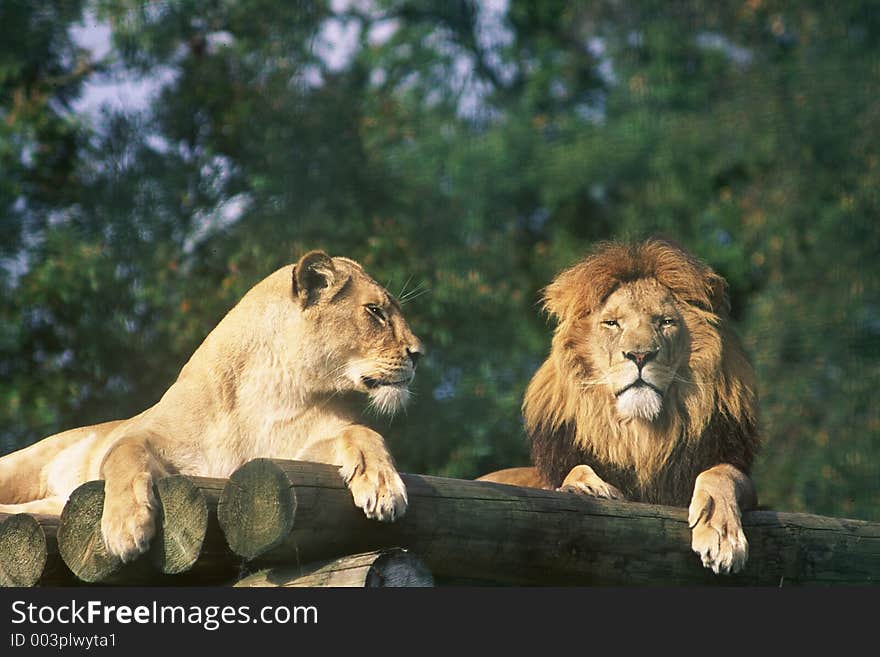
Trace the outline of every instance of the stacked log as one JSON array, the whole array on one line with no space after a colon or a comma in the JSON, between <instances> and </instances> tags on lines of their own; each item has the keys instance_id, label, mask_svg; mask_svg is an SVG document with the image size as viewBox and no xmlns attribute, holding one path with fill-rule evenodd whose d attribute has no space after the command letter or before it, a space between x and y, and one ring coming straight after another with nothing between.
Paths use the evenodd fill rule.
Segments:
<instances>
[{"instance_id":1,"label":"stacked log","mask_svg":"<svg viewBox=\"0 0 880 657\"><path fill-rule=\"evenodd\" d=\"M430 587L434 585L433 576L421 559L406 550L395 548L345 556L302 566L282 566L265 569L241 579L233 586L238 587L282 587L299 588L306 587L367 588Z\"/></svg>"},{"instance_id":2,"label":"stacked log","mask_svg":"<svg viewBox=\"0 0 880 657\"><path fill-rule=\"evenodd\" d=\"M58 530L58 549L64 561L78 579L87 583L115 584L166 585L190 583L215 584L227 581L238 572L240 559L229 552L216 520L216 506L219 495L226 482L219 479L189 477L175 475L158 480L155 491L160 505L155 535L147 554L131 563L124 563L106 549L101 533L101 517L104 501L104 481L93 481L83 484L72 493L61 515Z\"/></svg>"},{"instance_id":3,"label":"stacked log","mask_svg":"<svg viewBox=\"0 0 880 657\"><path fill-rule=\"evenodd\" d=\"M93 583L123 585L235 584L239 586L423 586L438 583L537 585L822 585L880 584L880 523L770 511L745 513L743 522L751 553L745 570L737 575L713 575L691 550L685 509L585 497L575 494L403 473L410 501L406 516L393 523L372 522L356 507L335 466L259 458L241 467L227 480L177 476L159 480L156 490L161 510L149 553L126 565L107 552L99 529L104 496L103 482L87 482L73 493L60 517L0 514L0 586L25 586Z\"/></svg>"},{"instance_id":4,"label":"stacked log","mask_svg":"<svg viewBox=\"0 0 880 657\"><path fill-rule=\"evenodd\" d=\"M59 518L55 516L20 514L0 514L0 586L29 587L39 585L68 585L76 583L76 579L64 563L58 552L57 537Z\"/></svg>"},{"instance_id":5,"label":"stacked log","mask_svg":"<svg viewBox=\"0 0 880 657\"><path fill-rule=\"evenodd\" d=\"M744 515L744 529L750 544L750 557L744 571L734 576L716 575L703 567L691 548L686 509L590 498L575 494L419 475L402 475L408 491L409 507L405 516L393 524L370 521L354 504L334 465L258 459L243 466L231 476L219 500L218 517L231 549L244 558L283 565L294 558L309 561L390 545L406 547L420 556L438 579L478 581L522 585L658 584L705 585L877 584L880 580L880 523L758 510Z\"/></svg>"}]
</instances>

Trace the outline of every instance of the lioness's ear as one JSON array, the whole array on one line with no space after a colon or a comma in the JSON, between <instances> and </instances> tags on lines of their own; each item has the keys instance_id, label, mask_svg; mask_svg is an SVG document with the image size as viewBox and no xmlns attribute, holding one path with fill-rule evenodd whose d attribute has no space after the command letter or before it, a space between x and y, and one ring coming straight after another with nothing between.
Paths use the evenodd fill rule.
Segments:
<instances>
[{"instance_id":1,"label":"lioness's ear","mask_svg":"<svg viewBox=\"0 0 880 657\"><path fill-rule=\"evenodd\" d=\"M336 277L336 271L332 259L325 252L316 250L306 253L295 266L293 272L293 293L301 302L304 309L316 301L325 289L331 287Z\"/></svg>"}]
</instances>

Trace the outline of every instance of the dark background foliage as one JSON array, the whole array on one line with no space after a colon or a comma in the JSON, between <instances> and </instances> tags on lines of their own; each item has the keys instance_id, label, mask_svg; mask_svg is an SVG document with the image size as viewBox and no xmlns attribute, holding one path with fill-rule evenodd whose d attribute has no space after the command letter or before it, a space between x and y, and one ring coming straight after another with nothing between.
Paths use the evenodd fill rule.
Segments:
<instances>
[{"instance_id":1,"label":"dark background foliage","mask_svg":"<svg viewBox=\"0 0 880 657\"><path fill-rule=\"evenodd\" d=\"M850 1L539 2L182 0L178 2L5 0L0 8L0 452L11 451L59 429L130 415L155 402L204 335L253 283L311 247L357 258L394 293L406 298L405 311L430 350L417 376L417 400L391 423L376 418L403 470L469 477L528 458L518 409L525 386L549 347L551 328L538 308L539 289L599 239L660 233L682 242L728 278L735 320L758 370L766 446L754 472L763 502L780 508L880 520L880 212L880 13L874 3ZM159 89L141 106L86 113L79 106L94 84L136 79ZM74 37L94 25L111 27L113 48L99 56Z\"/></svg>"}]
</instances>

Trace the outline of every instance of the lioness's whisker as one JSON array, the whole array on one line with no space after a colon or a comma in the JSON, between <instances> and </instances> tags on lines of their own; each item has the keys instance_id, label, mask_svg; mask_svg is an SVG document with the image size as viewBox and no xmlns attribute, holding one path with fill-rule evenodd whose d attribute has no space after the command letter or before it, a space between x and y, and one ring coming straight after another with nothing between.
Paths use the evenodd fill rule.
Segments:
<instances>
[{"instance_id":1,"label":"lioness's whisker","mask_svg":"<svg viewBox=\"0 0 880 657\"><path fill-rule=\"evenodd\" d=\"M424 283L420 283L418 286L404 296L400 298L400 304L403 305L421 296L430 292L430 288L426 286L423 288Z\"/></svg>"},{"instance_id":2,"label":"lioness's whisker","mask_svg":"<svg viewBox=\"0 0 880 657\"><path fill-rule=\"evenodd\" d=\"M406 280L400 291L397 296L400 298L403 296L409 283L411 282L413 275L410 275Z\"/></svg>"}]
</instances>

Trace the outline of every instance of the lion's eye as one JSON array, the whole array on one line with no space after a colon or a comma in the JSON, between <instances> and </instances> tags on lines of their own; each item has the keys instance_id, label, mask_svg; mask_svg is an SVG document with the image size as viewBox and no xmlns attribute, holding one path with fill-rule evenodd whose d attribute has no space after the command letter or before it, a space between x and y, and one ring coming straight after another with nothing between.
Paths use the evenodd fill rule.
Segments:
<instances>
[{"instance_id":1,"label":"lion's eye","mask_svg":"<svg viewBox=\"0 0 880 657\"><path fill-rule=\"evenodd\" d=\"M609 327L619 327L619 324L617 320L606 320L602 321L602 324Z\"/></svg>"},{"instance_id":2,"label":"lion's eye","mask_svg":"<svg viewBox=\"0 0 880 657\"><path fill-rule=\"evenodd\" d=\"M660 322L660 326L663 327L673 326L676 325L676 320L672 318L663 318Z\"/></svg>"},{"instance_id":3,"label":"lion's eye","mask_svg":"<svg viewBox=\"0 0 880 657\"><path fill-rule=\"evenodd\" d=\"M386 323L386 318L384 313L380 307L374 304L367 304L365 307L368 313L378 322L383 325Z\"/></svg>"}]
</instances>

